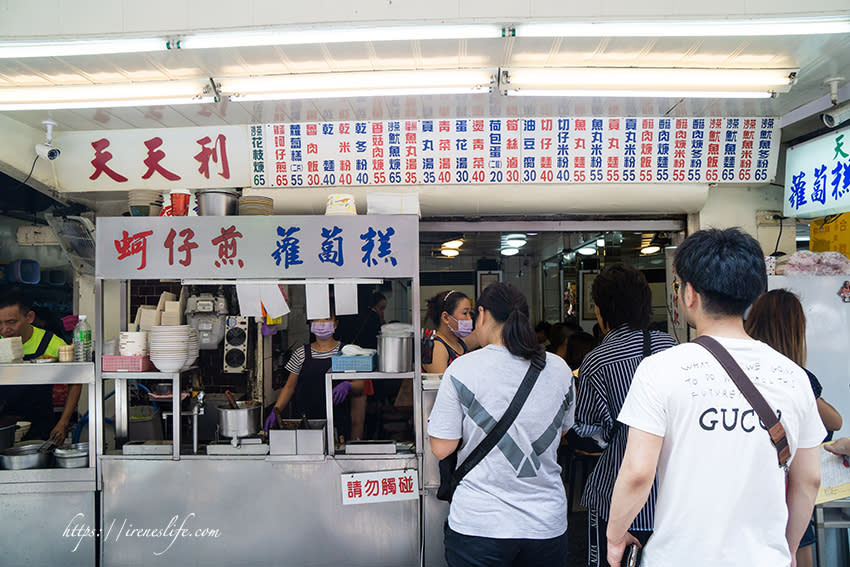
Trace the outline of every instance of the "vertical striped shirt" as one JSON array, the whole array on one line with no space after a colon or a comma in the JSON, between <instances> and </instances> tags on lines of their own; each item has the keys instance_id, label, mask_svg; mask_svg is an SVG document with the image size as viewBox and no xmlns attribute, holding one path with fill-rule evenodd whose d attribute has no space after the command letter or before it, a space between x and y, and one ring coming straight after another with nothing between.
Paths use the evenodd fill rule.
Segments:
<instances>
[{"instance_id":1,"label":"vertical striped shirt","mask_svg":"<svg viewBox=\"0 0 850 567\"><path fill-rule=\"evenodd\" d=\"M635 370L643 358L644 335L642 330L635 330L623 325L607 333L601 343L586 356L579 370L580 387L578 391L574 430L582 437L593 437L604 440L608 445L588 479L581 501L582 505L594 511L607 522L614 485L625 451L628 435L628 427L622 425L615 428L616 418L622 407L630 386ZM656 487L654 482L647 503L637 516L631 528L637 530L653 530ZM659 331L650 331L651 353L656 353L676 345L675 340L667 334Z\"/></svg>"}]
</instances>

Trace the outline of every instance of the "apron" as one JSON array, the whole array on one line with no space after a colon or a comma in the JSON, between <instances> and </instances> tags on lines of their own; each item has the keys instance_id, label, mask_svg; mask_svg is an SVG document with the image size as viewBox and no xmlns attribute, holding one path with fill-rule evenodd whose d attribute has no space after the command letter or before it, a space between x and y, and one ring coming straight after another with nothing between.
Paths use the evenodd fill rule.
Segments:
<instances>
[{"instance_id":1,"label":"apron","mask_svg":"<svg viewBox=\"0 0 850 567\"><path fill-rule=\"evenodd\" d=\"M42 385L16 385L0 387L0 400L6 401L4 411L6 415L20 416L20 420L29 421L33 424L24 439L35 439L46 440L56 422L53 410L52 392L53 388L52 383ZM37 359L43 355L54 335L51 331L45 330L44 336L34 352L23 357L25 361Z\"/></svg>"},{"instance_id":2,"label":"apron","mask_svg":"<svg viewBox=\"0 0 850 567\"><path fill-rule=\"evenodd\" d=\"M299 418L305 416L309 419L327 419L326 402L325 374L330 371L332 363L331 358L321 359L312 358L312 350L309 344L304 346L305 356L299 376L294 397L295 416ZM347 438L350 433L350 405L348 397L344 403L334 406L334 424L337 428L339 434ZM343 345L339 344L340 351Z\"/></svg>"}]
</instances>

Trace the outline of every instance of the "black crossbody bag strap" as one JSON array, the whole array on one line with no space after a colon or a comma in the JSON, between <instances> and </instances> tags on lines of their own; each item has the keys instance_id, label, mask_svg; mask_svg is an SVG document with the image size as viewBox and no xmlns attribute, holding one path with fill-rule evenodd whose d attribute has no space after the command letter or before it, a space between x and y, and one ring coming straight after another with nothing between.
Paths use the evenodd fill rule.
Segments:
<instances>
[{"instance_id":1,"label":"black crossbody bag strap","mask_svg":"<svg viewBox=\"0 0 850 567\"><path fill-rule=\"evenodd\" d=\"M456 469L452 476L452 493L459 484L464 476L476 466L492 449L502 438L514 421L528 397L539 375L540 371L544 368L546 363L545 354L534 356L523 380L509 406L494 428L489 432L485 438Z\"/></svg>"},{"instance_id":2,"label":"black crossbody bag strap","mask_svg":"<svg viewBox=\"0 0 850 567\"><path fill-rule=\"evenodd\" d=\"M708 336L700 336L693 341L709 351L718 361L730 377L747 401L755 411L767 429L772 443L777 451L779 466L787 470L787 463L790 458L790 450L785 431L776 414L749 378L729 353L718 341Z\"/></svg>"},{"instance_id":3,"label":"black crossbody bag strap","mask_svg":"<svg viewBox=\"0 0 850 567\"><path fill-rule=\"evenodd\" d=\"M51 331L45 330L44 334L36 349L32 354L23 356L24 360L34 360L40 358L46 351L54 335Z\"/></svg>"}]
</instances>

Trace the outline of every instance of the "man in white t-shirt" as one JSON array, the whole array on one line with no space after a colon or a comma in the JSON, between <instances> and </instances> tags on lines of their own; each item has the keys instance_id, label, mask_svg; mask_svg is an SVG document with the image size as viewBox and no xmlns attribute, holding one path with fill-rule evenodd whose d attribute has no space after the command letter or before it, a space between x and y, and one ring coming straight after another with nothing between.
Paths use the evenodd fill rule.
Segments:
<instances>
[{"instance_id":1,"label":"man in white t-shirt","mask_svg":"<svg viewBox=\"0 0 850 567\"><path fill-rule=\"evenodd\" d=\"M618 419L630 428L625 456L614 489L607 532L609 564L619 567L625 547L634 541L626 531L643 505L657 473L658 479L655 531L644 549L643 567L735 567L789 567L811 515L820 480L819 445L825 434L805 371L763 343L751 339L743 329L743 312L767 288L763 254L756 240L737 229L713 230L695 232L678 248L674 262L678 280L674 285L682 312L698 336L710 335L728 350L780 418L790 445L792 458L787 476L778 463L777 453L755 412L713 356L699 344L682 344L645 359L638 368Z\"/></svg>"}]
</instances>

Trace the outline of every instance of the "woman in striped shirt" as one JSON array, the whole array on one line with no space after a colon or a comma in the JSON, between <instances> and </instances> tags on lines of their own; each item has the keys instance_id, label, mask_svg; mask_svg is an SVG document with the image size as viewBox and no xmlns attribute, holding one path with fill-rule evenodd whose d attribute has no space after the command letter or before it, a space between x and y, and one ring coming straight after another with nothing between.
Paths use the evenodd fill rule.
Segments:
<instances>
[{"instance_id":1,"label":"woman in striped shirt","mask_svg":"<svg viewBox=\"0 0 850 567\"><path fill-rule=\"evenodd\" d=\"M644 274L635 268L622 264L615 264L604 268L594 281L591 290L597 320L604 334L600 345L586 355L579 370L580 384L577 400L575 432L580 436L593 438L605 450L588 479L581 502L588 510L588 566L593 567L607 567L606 546L606 530L613 488L625 451L628 429L616 421L629 389L635 370L643 358L676 345L673 338L661 331L647 331L651 316L651 292ZM645 543L652 531L656 489L654 485L649 499L637 517L631 529L636 537Z\"/></svg>"}]
</instances>

